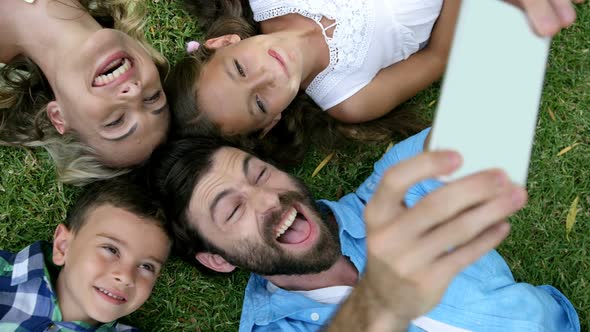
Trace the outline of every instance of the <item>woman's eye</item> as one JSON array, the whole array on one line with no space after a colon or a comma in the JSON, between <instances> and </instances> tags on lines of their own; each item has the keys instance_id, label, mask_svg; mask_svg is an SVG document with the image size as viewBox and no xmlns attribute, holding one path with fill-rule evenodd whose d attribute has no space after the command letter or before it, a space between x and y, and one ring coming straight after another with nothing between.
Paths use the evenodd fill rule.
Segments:
<instances>
[{"instance_id":1,"label":"woman's eye","mask_svg":"<svg viewBox=\"0 0 590 332\"><path fill-rule=\"evenodd\" d=\"M160 90L155 93L155 94L148 98L143 101L150 104L157 102L160 98L161 94L161 92Z\"/></svg>"},{"instance_id":2,"label":"woman's eye","mask_svg":"<svg viewBox=\"0 0 590 332\"><path fill-rule=\"evenodd\" d=\"M243 68L237 60L234 60L234 62L236 69L240 76L245 77L245 72Z\"/></svg>"},{"instance_id":3,"label":"woman's eye","mask_svg":"<svg viewBox=\"0 0 590 332\"><path fill-rule=\"evenodd\" d=\"M124 114L117 119L105 125L105 127L109 127L110 128L115 127L119 125L123 122L124 118Z\"/></svg>"},{"instance_id":4,"label":"woman's eye","mask_svg":"<svg viewBox=\"0 0 590 332\"><path fill-rule=\"evenodd\" d=\"M266 114L267 112L262 101L260 99L258 95L256 97L256 103L258 107L261 111L261 112Z\"/></svg>"},{"instance_id":5,"label":"woman's eye","mask_svg":"<svg viewBox=\"0 0 590 332\"><path fill-rule=\"evenodd\" d=\"M241 206L241 204L238 204L233 210L229 216L227 218L228 221L234 216Z\"/></svg>"}]
</instances>

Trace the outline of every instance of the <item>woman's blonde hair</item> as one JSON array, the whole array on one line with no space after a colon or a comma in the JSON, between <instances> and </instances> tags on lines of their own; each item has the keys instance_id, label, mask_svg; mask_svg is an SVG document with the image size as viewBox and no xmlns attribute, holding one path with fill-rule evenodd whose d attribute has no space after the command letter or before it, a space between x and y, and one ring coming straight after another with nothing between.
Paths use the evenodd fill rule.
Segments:
<instances>
[{"instance_id":1,"label":"woman's blonde hair","mask_svg":"<svg viewBox=\"0 0 590 332\"><path fill-rule=\"evenodd\" d=\"M27 147L44 147L54 161L59 181L70 184L83 185L94 181L112 178L130 172L129 168L118 169L105 165L97 156L94 150L80 140L76 133L59 134L46 116L46 105L56 98L45 76L36 64L24 56L20 56L0 68L0 145ZM168 64L165 58L150 45L145 38L143 30L145 24L146 10L144 1L106 0L80 0L80 9L88 11L103 27L117 29L136 39L152 58L160 73L160 77L164 78L168 69Z\"/></svg>"}]
</instances>

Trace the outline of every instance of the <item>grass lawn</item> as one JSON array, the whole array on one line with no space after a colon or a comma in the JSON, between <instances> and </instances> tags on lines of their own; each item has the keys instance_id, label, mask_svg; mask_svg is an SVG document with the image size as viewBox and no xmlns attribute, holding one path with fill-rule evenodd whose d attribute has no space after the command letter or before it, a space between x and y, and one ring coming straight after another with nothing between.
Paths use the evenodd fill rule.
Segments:
<instances>
[{"instance_id":1,"label":"grass lawn","mask_svg":"<svg viewBox=\"0 0 590 332\"><path fill-rule=\"evenodd\" d=\"M530 199L528 205L511 219L513 226L511 234L498 249L510 266L516 279L534 284L552 284L564 292L578 310L583 332L590 329L590 55L590 3L578 6L578 19L575 25L559 34L553 41L534 146L528 184ZM248 279L245 271L222 277L202 275L193 268L176 259L171 259L157 285L152 297L139 311L124 320L147 331L233 331L238 329L243 289ZM15 251L39 239L50 240L55 226L65 218L67 208L77 193L77 189L57 184L52 164L45 152L1 147L0 152L0 248ZM336 152L333 159L313 179L310 175L327 153L315 149L294 172L308 183L317 197L334 199L353 190L371 171L373 162L386 150L387 144L371 146L360 146ZM183 55L184 44L191 39L197 39L200 35L191 19L169 0L148 0L150 9L146 34L156 47L173 62ZM409 102L431 116L439 88L435 86L421 93ZM579 196L576 224L566 237L566 219L571 203Z\"/></svg>"}]
</instances>

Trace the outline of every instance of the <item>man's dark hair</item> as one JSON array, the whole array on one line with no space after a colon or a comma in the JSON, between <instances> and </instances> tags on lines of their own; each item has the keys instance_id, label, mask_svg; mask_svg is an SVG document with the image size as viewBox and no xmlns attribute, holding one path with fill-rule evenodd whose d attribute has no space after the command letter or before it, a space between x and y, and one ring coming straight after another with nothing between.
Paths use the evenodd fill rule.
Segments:
<instances>
[{"instance_id":1,"label":"man's dark hair","mask_svg":"<svg viewBox=\"0 0 590 332\"><path fill-rule=\"evenodd\" d=\"M94 183L86 187L84 191L78 198L76 202L69 211L65 224L70 231L77 233L85 225L89 212L98 207L104 205L110 205L125 210L134 214L147 221L152 222L163 229L170 236L166 228L166 222L165 215L158 201L150 195L148 190L127 176Z\"/></svg>"},{"instance_id":2,"label":"man's dark hair","mask_svg":"<svg viewBox=\"0 0 590 332\"><path fill-rule=\"evenodd\" d=\"M214 154L224 147L235 147L250 152L229 141L216 137L193 137L183 139L170 141L157 148L152 155L149 167L149 177L152 190L157 193L163 205L168 221L169 228L174 238L174 251L179 257L197 267L202 268L195 259L195 254L201 252L209 252L221 255L221 251L204 238L192 224L188 214L188 207L195 187L204 175L212 168Z\"/></svg>"}]
</instances>

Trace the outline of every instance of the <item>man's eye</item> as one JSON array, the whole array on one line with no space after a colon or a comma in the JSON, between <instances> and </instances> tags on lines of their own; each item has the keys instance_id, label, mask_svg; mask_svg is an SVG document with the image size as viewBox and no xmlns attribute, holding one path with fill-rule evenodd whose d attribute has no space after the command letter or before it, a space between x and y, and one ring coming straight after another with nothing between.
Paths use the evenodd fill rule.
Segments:
<instances>
[{"instance_id":1,"label":"man's eye","mask_svg":"<svg viewBox=\"0 0 590 332\"><path fill-rule=\"evenodd\" d=\"M260 173L257 178L256 181L256 183L258 183L262 177L266 174L267 169L265 167Z\"/></svg>"},{"instance_id":2,"label":"man's eye","mask_svg":"<svg viewBox=\"0 0 590 332\"><path fill-rule=\"evenodd\" d=\"M241 204L238 204L233 210L229 216L228 216L227 220L229 221L234 216L241 206Z\"/></svg>"},{"instance_id":3,"label":"man's eye","mask_svg":"<svg viewBox=\"0 0 590 332\"><path fill-rule=\"evenodd\" d=\"M123 123L124 118L124 114L117 119L105 125L105 127L109 127L109 128L118 126L119 125L122 123Z\"/></svg>"},{"instance_id":4,"label":"man's eye","mask_svg":"<svg viewBox=\"0 0 590 332\"><path fill-rule=\"evenodd\" d=\"M245 77L245 72L243 68L240 63L236 60L234 60L234 63L237 70L240 76Z\"/></svg>"},{"instance_id":5,"label":"man's eye","mask_svg":"<svg viewBox=\"0 0 590 332\"><path fill-rule=\"evenodd\" d=\"M161 91L160 90L155 93L155 94L148 98L143 101L149 104L150 104L154 103L160 99L161 95Z\"/></svg>"},{"instance_id":6,"label":"man's eye","mask_svg":"<svg viewBox=\"0 0 590 332\"><path fill-rule=\"evenodd\" d=\"M267 112L262 101L261 100L257 94L256 99L256 103L258 107L261 111L262 112L266 114Z\"/></svg>"}]
</instances>

